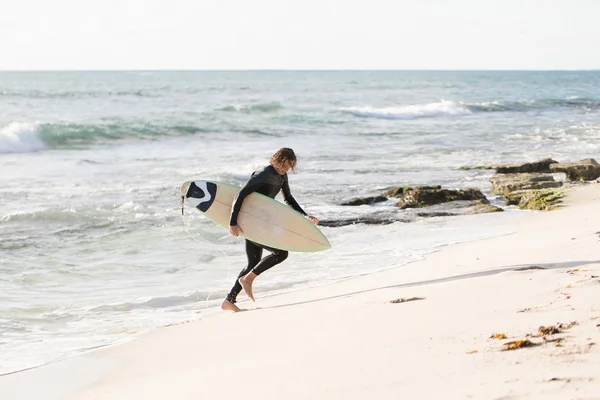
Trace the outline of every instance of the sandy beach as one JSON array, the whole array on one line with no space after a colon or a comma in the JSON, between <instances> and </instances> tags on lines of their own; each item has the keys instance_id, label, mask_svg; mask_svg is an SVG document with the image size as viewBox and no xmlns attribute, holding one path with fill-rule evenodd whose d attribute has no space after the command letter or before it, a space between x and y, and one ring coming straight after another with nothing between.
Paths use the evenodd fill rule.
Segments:
<instances>
[{"instance_id":1,"label":"sandy beach","mask_svg":"<svg viewBox=\"0 0 600 400\"><path fill-rule=\"evenodd\" d=\"M50 365L0 377L0 398L4 400L21 399L111 400L122 399L214 399L219 398L276 399L600 399L600 184L587 184L570 191L561 209L549 212L532 212L517 222L514 234L446 247L419 262L330 285L259 299L253 304L240 295L240 307L248 311L237 313L223 312L198 320L156 330L124 345L110 347ZM260 293L260 280L256 282L255 293Z\"/></svg>"}]
</instances>

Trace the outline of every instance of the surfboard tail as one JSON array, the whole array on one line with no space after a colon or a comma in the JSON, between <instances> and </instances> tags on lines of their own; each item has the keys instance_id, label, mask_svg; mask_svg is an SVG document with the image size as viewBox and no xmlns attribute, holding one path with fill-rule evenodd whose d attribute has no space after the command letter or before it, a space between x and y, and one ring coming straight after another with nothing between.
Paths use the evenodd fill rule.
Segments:
<instances>
[{"instance_id":1,"label":"surfboard tail","mask_svg":"<svg viewBox=\"0 0 600 400\"><path fill-rule=\"evenodd\" d=\"M191 182L187 181L189 182L186 182L182 185L180 191L181 189L181 195L185 197L186 197L189 190L189 188L191 184Z\"/></svg>"}]
</instances>

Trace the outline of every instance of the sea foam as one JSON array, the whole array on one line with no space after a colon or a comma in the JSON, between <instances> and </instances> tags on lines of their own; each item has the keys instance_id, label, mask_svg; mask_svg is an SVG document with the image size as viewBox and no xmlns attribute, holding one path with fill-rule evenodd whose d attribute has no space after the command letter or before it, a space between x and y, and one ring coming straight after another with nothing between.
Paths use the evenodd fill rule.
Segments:
<instances>
[{"instance_id":1,"label":"sea foam","mask_svg":"<svg viewBox=\"0 0 600 400\"><path fill-rule=\"evenodd\" d=\"M32 152L46 149L47 147L40 137L39 123L12 122L0 129L0 153L21 153Z\"/></svg>"},{"instance_id":2,"label":"sea foam","mask_svg":"<svg viewBox=\"0 0 600 400\"><path fill-rule=\"evenodd\" d=\"M442 100L442 101L424 104L412 105L396 107L387 107L377 108L369 106L357 107L345 107L337 109L343 112L352 114L359 117L386 119L412 119L433 117L446 116L455 116L468 115L472 113L469 109L457 102L453 101Z\"/></svg>"}]
</instances>

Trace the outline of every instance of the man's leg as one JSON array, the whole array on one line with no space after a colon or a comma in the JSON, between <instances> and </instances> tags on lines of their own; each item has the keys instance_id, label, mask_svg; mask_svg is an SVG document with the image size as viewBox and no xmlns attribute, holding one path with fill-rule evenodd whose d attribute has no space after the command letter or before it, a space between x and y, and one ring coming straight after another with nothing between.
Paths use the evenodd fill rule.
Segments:
<instances>
[{"instance_id":1,"label":"man's leg","mask_svg":"<svg viewBox=\"0 0 600 400\"><path fill-rule=\"evenodd\" d=\"M221 308L225 310L238 311L240 310L235 304L238 295L242 289L242 286L239 281L240 278L246 275L258 264L261 259L263 249L254 243L248 240L245 240L245 246L248 263L246 267L241 271L236 280L234 285L222 305Z\"/></svg>"},{"instance_id":2,"label":"man's leg","mask_svg":"<svg viewBox=\"0 0 600 400\"><path fill-rule=\"evenodd\" d=\"M260 261L253 269L243 276L238 279L246 295L253 301L254 301L252 286L254 279L263 272L282 262L287 258L289 253L283 250L275 249L261 245L261 247L271 252L272 253Z\"/></svg>"}]
</instances>

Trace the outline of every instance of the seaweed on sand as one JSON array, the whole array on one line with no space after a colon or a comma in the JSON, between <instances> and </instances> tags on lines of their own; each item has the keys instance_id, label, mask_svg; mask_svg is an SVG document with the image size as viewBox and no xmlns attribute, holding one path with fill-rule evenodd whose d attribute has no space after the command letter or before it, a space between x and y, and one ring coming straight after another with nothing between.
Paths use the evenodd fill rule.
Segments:
<instances>
[{"instance_id":1,"label":"seaweed on sand","mask_svg":"<svg viewBox=\"0 0 600 400\"><path fill-rule=\"evenodd\" d=\"M531 342L530 340L526 339L524 340L520 340L504 343L504 346L507 346L502 350L505 351L514 350L522 348L539 346L539 343Z\"/></svg>"},{"instance_id":2,"label":"seaweed on sand","mask_svg":"<svg viewBox=\"0 0 600 400\"><path fill-rule=\"evenodd\" d=\"M407 302L420 300L424 300L426 298L418 297L412 297L410 298L401 298L395 299L390 301L390 303L396 304L397 303L403 303Z\"/></svg>"}]
</instances>

